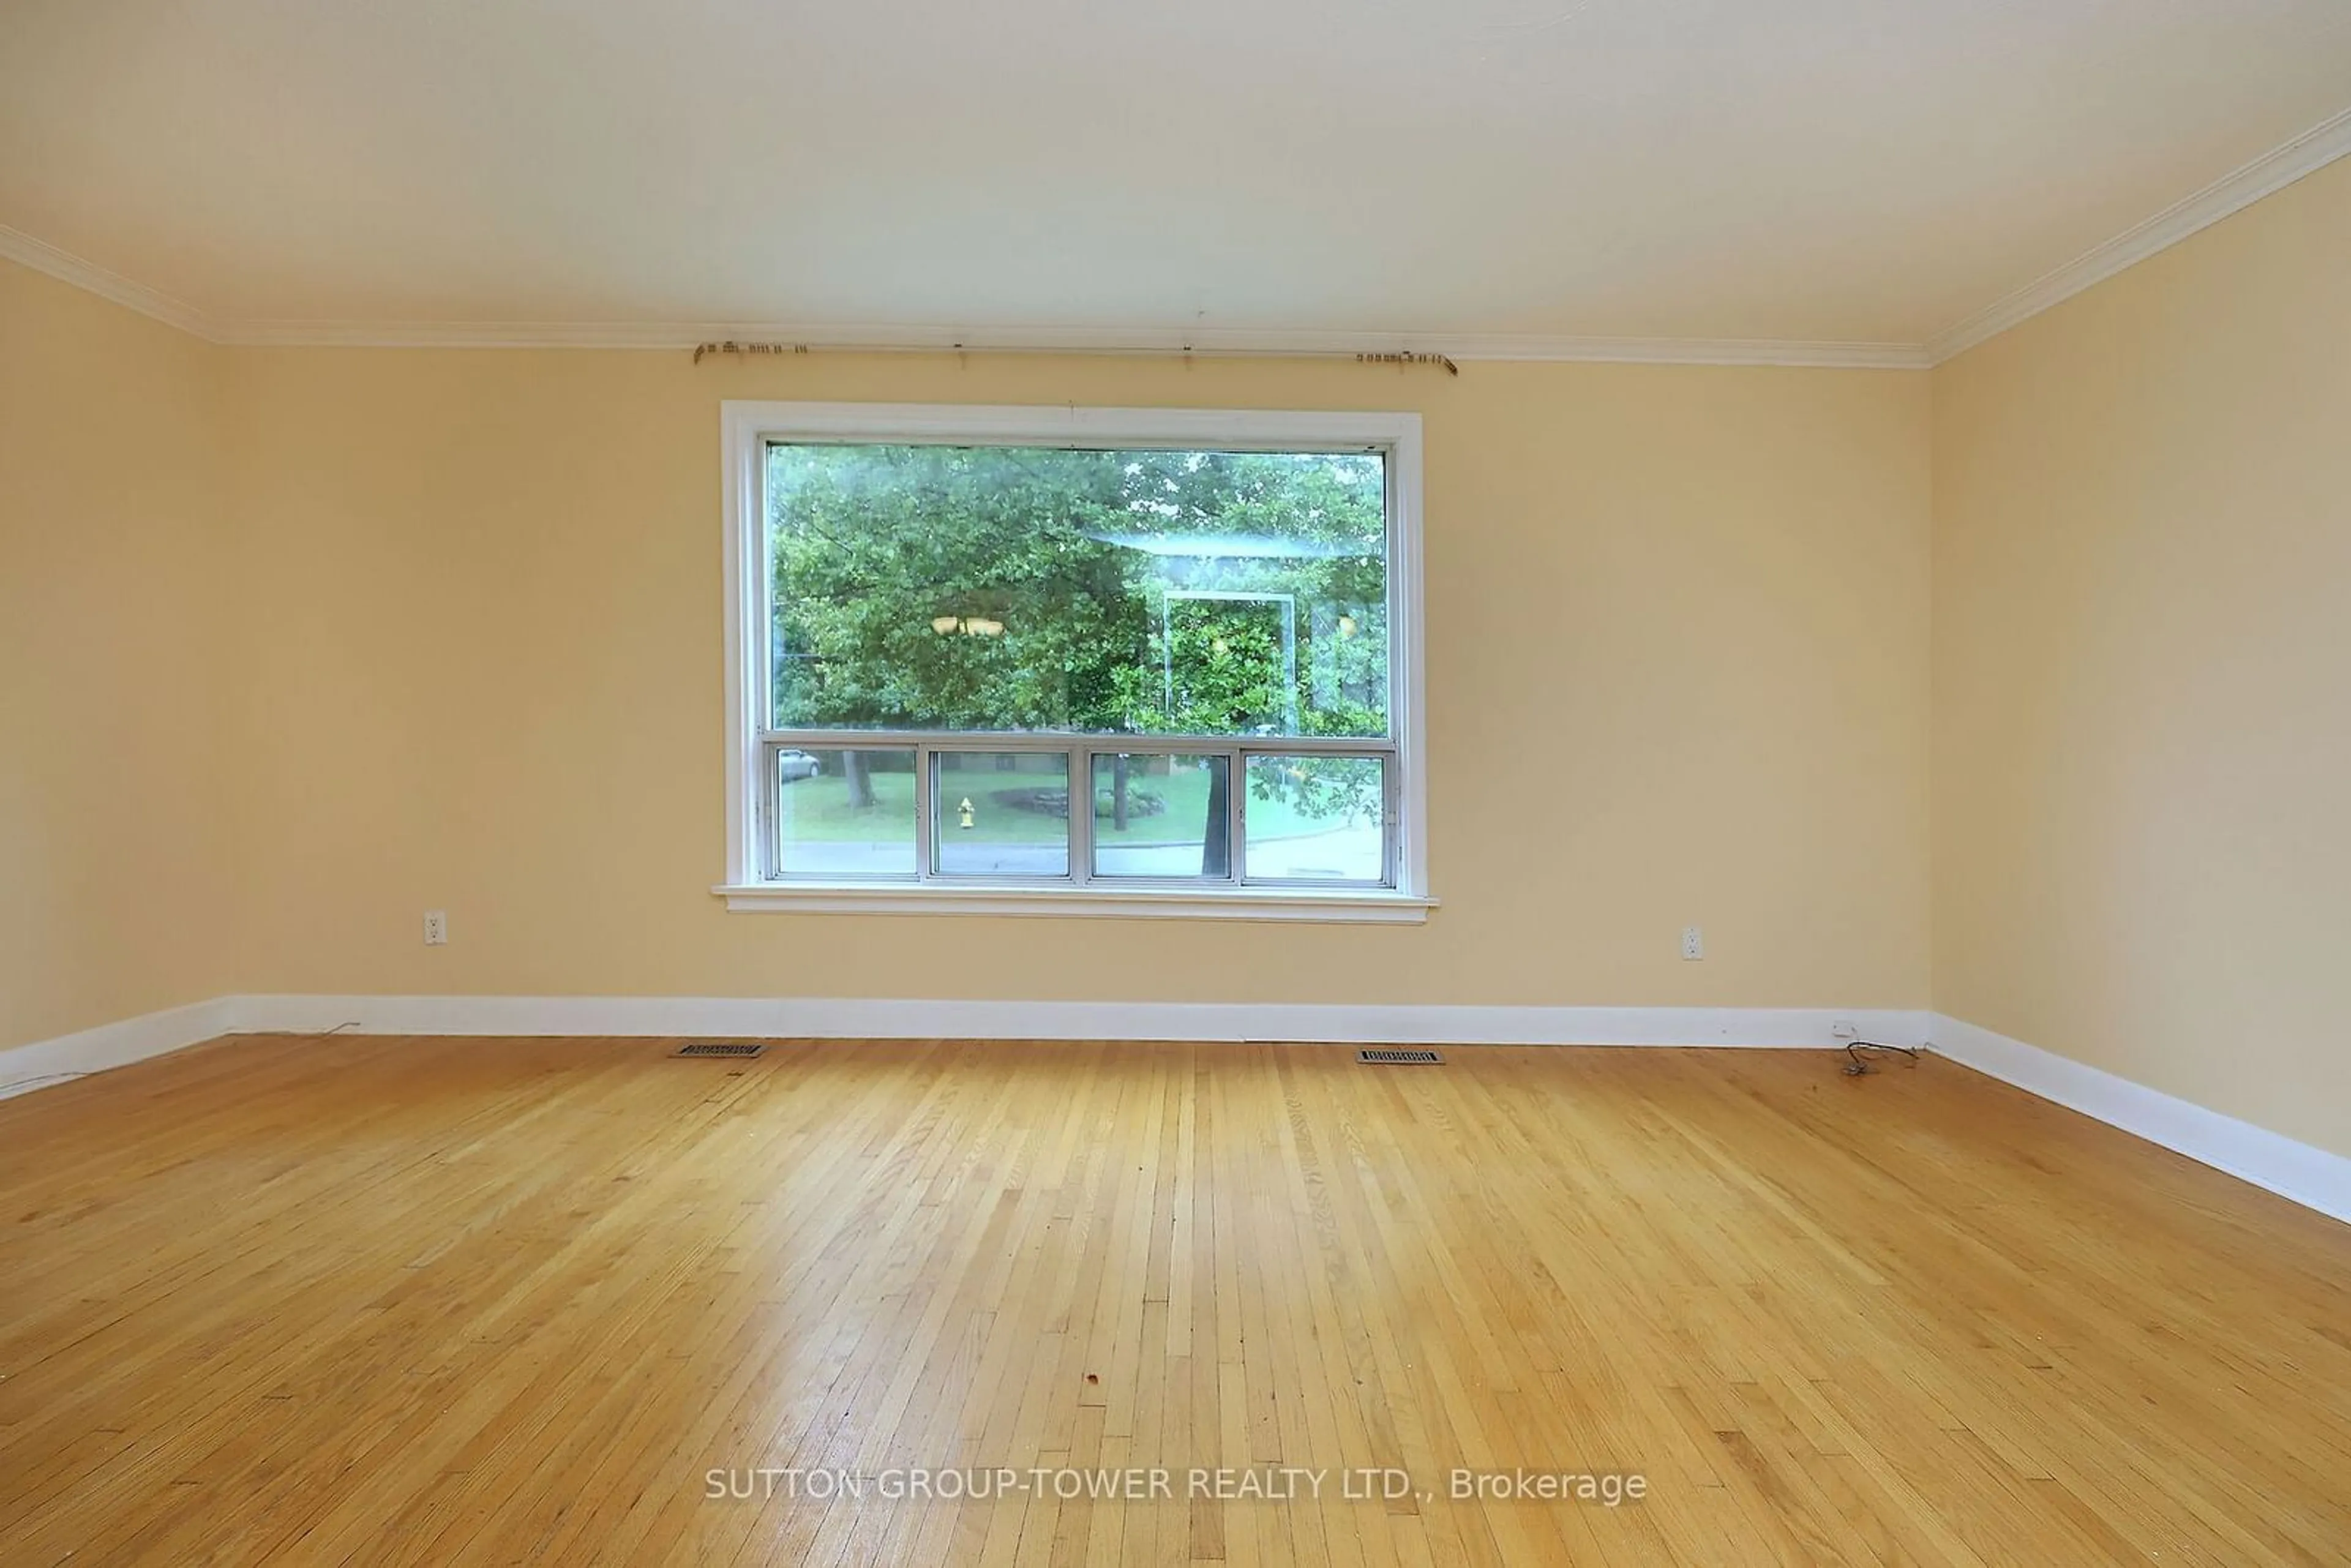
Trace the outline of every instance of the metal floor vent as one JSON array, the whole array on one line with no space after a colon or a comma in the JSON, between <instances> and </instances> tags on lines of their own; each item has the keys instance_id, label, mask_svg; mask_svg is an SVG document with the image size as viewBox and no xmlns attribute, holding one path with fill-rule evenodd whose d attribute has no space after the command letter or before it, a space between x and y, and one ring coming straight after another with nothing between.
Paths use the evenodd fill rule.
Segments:
<instances>
[{"instance_id":1,"label":"metal floor vent","mask_svg":"<svg viewBox=\"0 0 2351 1568\"><path fill-rule=\"evenodd\" d=\"M1442 1064L1444 1058L1439 1051L1424 1048L1401 1049L1386 1048L1366 1048L1359 1050L1357 1059L1360 1064Z\"/></svg>"},{"instance_id":2,"label":"metal floor vent","mask_svg":"<svg viewBox=\"0 0 2351 1568\"><path fill-rule=\"evenodd\" d=\"M759 1056L766 1047L761 1043L723 1042L702 1041L684 1044L674 1052L674 1056L687 1058L751 1058Z\"/></svg>"}]
</instances>

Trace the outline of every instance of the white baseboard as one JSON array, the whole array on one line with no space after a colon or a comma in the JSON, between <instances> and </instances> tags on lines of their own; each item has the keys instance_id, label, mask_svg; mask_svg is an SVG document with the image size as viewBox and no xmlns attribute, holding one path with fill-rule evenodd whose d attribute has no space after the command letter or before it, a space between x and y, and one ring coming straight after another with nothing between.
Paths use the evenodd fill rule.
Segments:
<instances>
[{"instance_id":1,"label":"white baseboard","mask_svg":"<svg viewBox=\"0 0 2351 1568\"><path fill-rule=\"evenodd\" d=\"M2351 1221L2351 1159L2332 1154L2047 1051L1938 1013L1931 1018L1931 1048L1938 1054L2338 1219Z\"/></svg>"},{"instance_id":2,"label":"white baseboard","mask_svg":"<svg viewBox=\"0 0 2351 1568\"><path fill-rule=\"evenodd\" d=\"M1028 1001L837 998L232 995L0 1052L0 1098L168 1052L227 1033L272 1032L442 1035L1061 1040L1098 1039L1458 1044L1708 1045L1771 1048L1834 1047L1833 1026L1849 1022L1866 1039L1915 1046L1924 1040L1928 1014L1909 1009L1523 1007Z\"/></svg>"},{"instance_id":3,"label":"white baseboard","mask_svg":"<svg viewBox=\"0 0 2351 1568\"><path fill-rule=\"evenodd\" d=\"M75 1078L173 1051L231 1031L235 998L219 998L153 1013L0 1051L0 1100L28 1092Z\"/></svg>"},{"instance_id":4,"label":"white baseboard","mask_svg":"<svg viewBox=\"0 0 2351 1568\"><path fill-rule=\"evenodd\" d=\"M652 997L369 997L250 996L230 998L238 1029L315 1031L336 1028L368 1034L713 1036L796 1038L1249 1040L1324 1042L1834 1047L1833 1025L1849 1021L1866 1038L1915 1046L1924 1040L1928 1014L1907 1009L1531 1007Z\"/></svg>"},{"instance_id":5,"label":"white baseboard","mask_svg":"<svg viewBox=\"0 0 2351 1568\"><path fill-rule=\"evenodd\" d=\"M1834 1026L1850 1023L1865 1040L1930 1048L1961 1063L2335 1218L2351 1221L2351 1161L1949 1016L1911 1009L1176 1003L832 998L247 995L222 997L0 1052L0 1099L159 1055L228 1033L281 1031L414 1035L1217 1040L1481 1045L1724 1046L1834 1049Z\"/></svg>"}]
</instances>

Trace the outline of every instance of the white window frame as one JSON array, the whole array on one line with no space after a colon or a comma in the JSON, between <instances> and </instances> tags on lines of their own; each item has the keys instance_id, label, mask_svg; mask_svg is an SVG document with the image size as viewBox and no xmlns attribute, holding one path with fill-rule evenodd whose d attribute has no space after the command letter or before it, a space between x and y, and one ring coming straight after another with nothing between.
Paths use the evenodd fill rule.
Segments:
<instances>
[{"instance_id":1,"label":"white window frame","mask_svg":"<svg viewBox=\"0 0 2351 1568\"><path fill-rule=\"evenodd\" d=\"M726 850L725 879L714 888L730 910L1119 916L1421 923L1437 902L1427 889L1422 661L1421 421L1417 413L724 401L722 404ZM1015 734L840 730L827 734L835 747L918 750L917 767L929 767L931 750L1040 750L1071 753L1073 766L1090 768L1092 754L1207 751L1231 752L1245 775L1245 753L1384 752L1388 758L1391 862L1384 885L1245 883L1238 873L1246 838L1233 833L1234 879L1224 885L1107 881L1091 875L1089 823L1072 812L1068 879L888 882L767 877L767 817L760 800L768 753L780 735L768 727L765 448L778 441L1247 450L1379 450L1385 455L1390 735L1359 741L1308 737L1175 737L1029 732ZM1245 817L1246 777L1232 779L1237 828ZM1090 779L1072 777L1072 800L1087 795ZM918 811L918 843L931 836ZM817 744L799 730L791 745Z\"/></svg>"}]
</instances>

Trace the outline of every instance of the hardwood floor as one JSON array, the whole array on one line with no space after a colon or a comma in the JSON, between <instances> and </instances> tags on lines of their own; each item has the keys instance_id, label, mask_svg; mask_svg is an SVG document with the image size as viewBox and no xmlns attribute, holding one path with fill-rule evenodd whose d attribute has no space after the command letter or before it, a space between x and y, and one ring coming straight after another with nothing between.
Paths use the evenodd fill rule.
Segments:
<instances>
[{"instance_id":1,"label":"hardwood floor","mask_svg":"<svg viewBox=\"0 0 2351 1568\"><path fill-rule=\"evenodd\" d=\"M662 1041L235 1039L0 1104L0 1563L2310 1563L2351 1562L2351 1230L1939 1061L1850 1081L1822 1053L1461 1048L1444 1067L1364 1067L1341 1048L830 1042L776 1046L757 1061L670 1061ZM1642 1478L1638 1500L1454 1500L1452 1471L1514 1469ZM1140 1500L1059 1499L1063 1469L1139 1470ZM1003 1496L944 1501L884 1497L918 1467ZM1353 1467L1408 1471L1411 1493L1389 1502L1341 1495ZM1203 1498L1320 1469L1320 1498Z\"/></svg>"}]
</instances>

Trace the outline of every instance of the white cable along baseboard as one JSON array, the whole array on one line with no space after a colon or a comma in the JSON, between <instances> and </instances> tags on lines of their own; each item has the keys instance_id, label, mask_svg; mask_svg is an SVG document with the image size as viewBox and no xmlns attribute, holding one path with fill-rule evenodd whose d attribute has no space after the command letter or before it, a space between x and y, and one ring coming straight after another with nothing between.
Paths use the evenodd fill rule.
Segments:
<instances>
[{"instance_id":1,"label":"white cable along baseboard","mask_svg":"<svg viewBox=\"0 0 2351 1568\"><path fill-rule=\"evenodd\" d=\"M0 1100L83 1076L164 1054L236 1030L235 1006L240 998L219 998L151 1013L0 1051Z\"/></svg>"}]
</instances>

